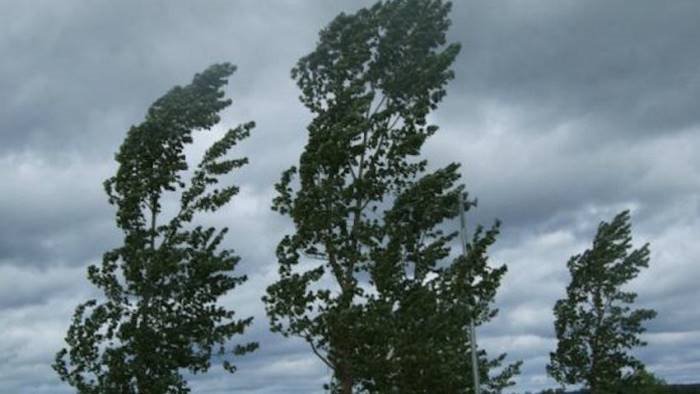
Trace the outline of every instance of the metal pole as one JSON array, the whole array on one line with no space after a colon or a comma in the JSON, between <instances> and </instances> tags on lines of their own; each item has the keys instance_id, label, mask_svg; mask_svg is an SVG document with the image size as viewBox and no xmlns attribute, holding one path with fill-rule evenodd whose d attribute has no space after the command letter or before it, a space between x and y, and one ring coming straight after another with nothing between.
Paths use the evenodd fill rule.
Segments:
<instances>
[{"instance_id":1,"label":"metal pole","mask_svg":"<svg viewBox=\"0 0 700 394\"><path fill-rule=\"evenodd\" d=\"M474 394L480 394L480 383L477 360L476 347L476 336L473 319L473 316L470 316L469 323L470 337L472 373L473 377L474 389ZM460 231L460 236L461 240L463 257L466 258L467 254L466 224L465 215L465 204L467 204L466 195L462 195L459 200Z\"/></svg>"}]
</instances>

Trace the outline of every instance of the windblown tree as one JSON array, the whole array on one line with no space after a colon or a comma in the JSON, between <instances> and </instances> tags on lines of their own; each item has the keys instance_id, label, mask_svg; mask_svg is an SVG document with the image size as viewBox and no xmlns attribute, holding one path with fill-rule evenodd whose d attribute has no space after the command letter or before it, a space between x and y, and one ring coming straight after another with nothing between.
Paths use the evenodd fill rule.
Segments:
<instances>
[{"instance_id":1,"label":"windblown tree","mask_svg":"<svg viewBox=\"0 0 700 394\"><path fill-rule=\"evenodd\" d=\"M480 325L492 319L498 312L490 307L507 267L491 268L488 264L488 251L495 241L499 231L499 222L486 231L479 225L470 240L466 242L466 253L454 259L446 266L437 265L447 259L449 251L448 242L454 237L454 233L445 235L437 228L437 224L454 216L451 202L473 205L454 194L462 187L452 188L451 180L441 179L446 173L439 171L422 177L415 186L399 196L385 216L387 236L386 246L375 249L373 279L380 297L370 297L361 327L368 327L361 335L367 339L359 355L373 354L373 359L360 361L366 368L362 386L371 392L384 393L468 393L473 391L471 358L470 325ZM477 354L481 393L499 393L505 388L513 385L512 377L519 373L521 362L502 367L505 353L490 361L485 351L480 349Z\"/></svg>"},{"instance_id":2,"label":"windblown tree","mask_svg":"<svg viewBox=\"0 0 700 394\"><path fill-rule=\"evenodd\" d=\"M492 268L487 265L487 249L495 239L497 228L475 234L467 256L448 261L455 233L444 233L442 227L457 214L462 197L457 163L434 171L427 171L427 162L418 157L425 140L437 131L437 126L427 124L427 116L444 97L446 84L454 77L450 68L459 51L459 44L445 44L450 2L422 0L396 0L377 3L352 15L340 14L321 33L317 49L300 60L291 72L302 92L301 101L315 116L308 128L308 142L296 166L283 173L272 208L294 220L295 232L284 237L277 248L280 280L270 286L264 299L273 331L306 339L312 350L333 372L331 391L348 394L354 391L417 393L471 393L468 323L471 318L478 324L492 318L496 311L489 308L506 267ZM490 361L482 351L479 358L486 388L507 386L518 365L507 367L500 376L488 378L488 370L499 365L503 357Z\"/></svg>"},{"instance_id":3,"label":"windblown tree","mask_svg":"<svg viewBox=\"0 0 700 394\"><path fill-rule=\"evenodd\" d=\"M181 372L202 373L209 369L213 356L218 355L225 368L232 373L235 369L230 357L255 350L257 343L229 345L229 339L244 332L253 318L235 319L233 311L218 303L219 298L246 280L245 276L231 276L239 258L231 251L220 247L227 229L197 226L194 219L199 212L215 212L230 201L239 189L233 185L217 187L220 179L248 162L246 158L229 159L226 154L240 140L248 136L254 124L248 123L228 131L208 149L196 168L186 175L188 167L184 153L185 146L193 142L192 133L211 128L220 121L219 113L232 102L224 98L223 88L236 67L227 63L210 66L185 87L175 87L151 106L143 123L130 129L116 156L119 165L116 175L104 182L110 203L116 206L116 224L124 233L123 245L105 253L101 266L88 267L88 279L104 293L103 299L88 301L78 306L66 337L68 347L59 351L53 366L61 378L82 393L181 393L190 392ZM179 208L164 209L166 202L179 200Z\"/></svg>"},{"instance_id":4,"label":"windblown tree","mask_svg":"<svg viewBox=\"0 0 700 394\"><path fill-rule=\"evenodd\" d=\"M637 294L622 289L628 282L636 277L642 268L649 267L649 244L632 250L630 216L628 211L623 211L609 223L603 222L599 225L592 248L572 257L567 263L571 276L571 282L566 289L567 297L556 302L554 309L556 334L558 341L556 352L550 354L551 361L547 368L548 373L562 384L585 384L593 394L608 393L630 381L644 370L643 364L630 353L631 348L647 345L639 337L645 331L641 323L656 316L656 312L649 309L631 309Z\"/></svg>"}]
</instances>

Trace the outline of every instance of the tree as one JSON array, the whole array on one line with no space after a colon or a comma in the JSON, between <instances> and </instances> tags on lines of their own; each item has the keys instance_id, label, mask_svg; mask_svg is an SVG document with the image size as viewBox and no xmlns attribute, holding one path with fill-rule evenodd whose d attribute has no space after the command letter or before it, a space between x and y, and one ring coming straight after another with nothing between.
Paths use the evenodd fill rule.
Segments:
<instances>
[{"instance_id":1,"label":"tree","mask_svg":"<svg viewBox=\"0 0 700 394\"><path fill-rule=\"evenodd\" d=\"M308 141L297 166L285 171L276 187L278 195L273 202L273 209L292 218L296 230L282 239L277 248L280 280L268 287L264 299L272 330L287 336L299 336L308 342L312 350L333 372L331 391L345 393L361 390L372 392L468 392L470 383L468 319L482 323L496 314L489 307L506 267L490 268L486 263L486 250L495 239L498 225L486 232L479 230L470 244L471 254L448 263L451 244L457 233L444 233L442 225L456 216L462 193L457 163L434 171L427 171L427 162L418 158L423 143L439 129L427 123L426 117L444 97L446 83L454 77L450 68L461 47L457 44L445 44L450 3L432 0L395 0L378 3L351 15L340 14L322 32L316 49L299 61L291 72L302 92L301 101L315 116L308 128ZM507 385L518 365L505 368L504 374L485 382L485 387ZM479 368L485 373L503 359L488 360L481 351Z\"/></svg>"},{"instance_id":2,"label":"tree","mask_svg":"<svg viewBox=\"0 0 700 394\"><path fill-rule=\"evenodd\" d=\"M640 369L629 375L623 381L616 392L620 394L666 394L670 392L665 381L645 369Z\"/></svg>"},{"instance_id":3,"label":"tree","mask_svg":"<svg viewBox=\"0 0 700 394\"><path fill-rule=\"evenodd\" d=\"M92 299L78 306L66 337L67 347L58 352L53 366L61 378L82 393L184 393L190 390L180 370L201 374L209 369L213 353L220 355L227 370L233 373L235 366L230 363L228 353L242 354L254 350L257 343L239 344L228 350L227 340L241 333L251 324L252 318L234 319L234 312L217 303L219 298L246 280L245 276L230 276L240 259L230 250L219 250L227 230L195 226L193 220L199 212L214 212L229 202L238 191L235 185L215 188L220 179L248 162L246 158L226 159L227 152L255 126L250 122L228 131L208 149L188 180L183 177L188 168L183 149L193 141L192 132L211 128L220 121L219 113L231 103L222 90L236 67L226 63L211 66L195 77L190 85L173 88L151 106L143 123L130 129L116 156L119 166L116 174L104 183L110 204L116 205L116 224L124 233L123 245L105 253L100 267L93 265L88 268L88 279L104 293L104 300ZM165 221L167 196L179 196L179 209Z\"/></svg>"},{"instance_id":4,"label":"tree","mask_svg":"<svg viewBox=\"0 0 700 394\"><path fill-rule=\"evenodd\" d=\"M642 323L655 317L656 312L649 309L632 309L630 305L635 301L637 295L633 292L623 291L622 287L637 276L641 268L648 268L649 256L648 244L632 251L630 216L628 211L622 211L609 223L603 222L599 225L592 248L572 257L567 263L571 276L571 282L566 289L567 297L558 301L554 307L556 336L558 340L557 350L550 354L550 363L547 367L548 373L561 384L585 383L593 394L608 393L632 374L640 373L644 365L628 351L634 347L647 345L638 337L644 330Z\"/></svg>"}]
</instances>

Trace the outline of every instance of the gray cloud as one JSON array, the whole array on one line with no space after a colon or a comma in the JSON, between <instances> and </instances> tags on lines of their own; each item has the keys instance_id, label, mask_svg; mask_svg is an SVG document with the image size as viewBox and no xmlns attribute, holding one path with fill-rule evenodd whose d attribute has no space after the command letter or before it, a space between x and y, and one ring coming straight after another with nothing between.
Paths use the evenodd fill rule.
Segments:
<instances>
[{"instance_id":1,"label":"gray cloud","mask_svg":"<svg viewBox=\"0 0 700 394\"><path fill-rule=\"evenodd\" d=\"M459 2L455 4L453 39L464 42L464 51L457 68L458 80L453 86L454 93L466 96L446 106L466 104L461 110L477 112L490 104L511 108L521 116L521 126L531 132L550 132L558 125L582 123L588 126L578 142L594 142L597 137L605 140L674 132L693 126L700 119L693 109L700 93L699 57L693 44L700 36L694 16L698 11L698 4L691 1L679 1L662 8L654 1L637 1L633 7L625 1L589 2L496 1L492 2Z\"/></svg>"},{"instance_id":2,"label":"gray cloud","mask_svg":"<svg viewBox=\"0 0 700 394\"><path fill-rule=\"evenodd\" d=\"M555 386L543 370L554 344L551 308L568 283L565 260L589 246L598 223L625 208L632 208L635 243L651 242L652 263L631 286L640 294L638 305L658 309L659 317L649 325L648 347L637 352L653 371L672 382L690 382L699 375L700 316L692 309L700 299L697 237L700 232L700 163L695 147L700 146L700 116L695 108L700 95L700 56L694 44L700 36L697 1L679 1L662 5L657 2L588 1L459 1L454 6L451 39L464 43L447 99L431 119L442 128L423 151L434 167L460 161L468 189L481 203L469 216L470 226L500 218L505 225L492 255L493 263L507 263L510 269L496 300L501 314L479 330L481 342L491 353L509 352L509 359L526 361L516 390L523 391ZM173 85L187 83L194 74L215 61L230 61L240 66L227 89L235 104L224 114L222 125L199 136L197 145L190 150L195 157L225 128L253 119L258 125L251 138L241 144L234 154L249 156L252 162L232 178L243 190L220 215L203 217L204 223L232 227L226 243L244 258L240 268L251 280L224 300L245 315L257 317L249 337L262 343L259 353L240 359L238 374L229 376L216 367L210 374L192 377L195 392L318 393L330 375L302 343L269 333L260 297L276 275L274 247L291 223L269 210L273 184L283 169L295 162L305 143L305 127L311 117L297 100L299 93L288 72L298 58L313 49L318 31L337 14L372 2L279 1L261 4L222 1L97 3L85 1L1 4L0 125L0 321L0 387L15 393L70 392L48 367L59 347L76 304L95 294L84 276L85 265L98 262L103 252L121 241L100 183L114 172L113 155L130 125L140 121L149 104Z\"/></svg>"}]
</instances>

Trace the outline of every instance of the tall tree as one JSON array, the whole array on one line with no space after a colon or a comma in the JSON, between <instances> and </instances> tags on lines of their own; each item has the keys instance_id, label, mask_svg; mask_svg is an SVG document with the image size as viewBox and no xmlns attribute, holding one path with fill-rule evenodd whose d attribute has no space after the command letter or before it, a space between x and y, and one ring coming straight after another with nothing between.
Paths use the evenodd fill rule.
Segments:
<instances>
[{"instance_id":1,"label":"tall tree","mask_svg":"<svg viewBox=\"0 0 700 394\"><path fill-rule=\"evenodd\" d=\"M440 225L455 217L462 192L456 163L429 173L426 161L418 158L423 143L439 129L425 119L445 95L445 84L454 77L450 68L459 51L459 44L445 44L450 3L437 0L395 0L382 2L351 15L340 14L322 32L316 49L299 61L291 72L302 92L301 100L315 116L308 128L308 142L296 166L283 173L272 208L294 219L295 232L282 238L277 250L280 280L270 286L264 299L273 331L306 339L314 353L333 371L332 391L349 394L356 388L372 392L467 392L469 384L468 319L483 322L495 314L488 307L506 267L493 269L486 265L486 249L493 241L497 229L475 235L470 258L458 258L451 264L446 262L455 233L445 234ZM482 370L499 363L500 359L488 361L482 353ZM515 370L507 367L504 383Z\"/></svg>"},{"instance_id":2,"label":"tall tree","mask_svg":"<svg viewBox=\"0 0 700 394\"><path fill-rule=\"evenodd\" d=\"M566 289L567 297L556 302L554 309L556 334L558 341L557 350L550 354L550 363L547 367L548 373L562 384L586 384L593 394L609 393L632 375L638 374L645 366L630 353L631 348L647 345L639 338L644 329L641 323L656 316L656 312L649 309L631 309L637 294L622 289L628 282L636 277L642 268L648 267L649 259L648 243L637 249L632 250L630 216L629 211L622 211L610 223L602 222L599 226L592 247L581 254L573 256L567 263L571 276L571 282Z\"/></svg>"},{"instance_id":3,"label":"tall tree","mask_svg":"<svg viewBox=\"0 0 700 394\"><path fill-rule=\"evenodd\" d=\"M219 298L246 280L245 276L230 275L240 259L230 250L221 250L220 245L227 230L195 226L193 220L199 212L214 212L229 202L238 191L237 186L216 187L220 179L248 162L246 158L226 159L227 152L255 126L250 122L228 131L207 150L197 167L186 177L188 167L184 153L185 146L193 142L192 132L210 129L220 121L219 112L231 104L231 99L225 99L223 89L236 66L224 63L211 66L195 77L190 85L173 88L150 107L143 123L130 129L116 156L119 165L116 175L104 182L110 203L116 206L116 224L124 233L123 245L105 253L100 267L93 265L88 268L88 279L105 293L102 300L90 300L78 306L66 337L68 348L58 352L53 366L61 378L82 393L184 393L190 390L181 372L200 373L209 370L213 354L221 355L226 370L233 372L235 367L230 361L229 353L242 354L256 349L256 343L239 344L228 350L228 340L251 324L252 318L234 319L234 312L218 303ZM179 209L164 209L169 195L179 199Z\"/></svg>"}]
</instances>

